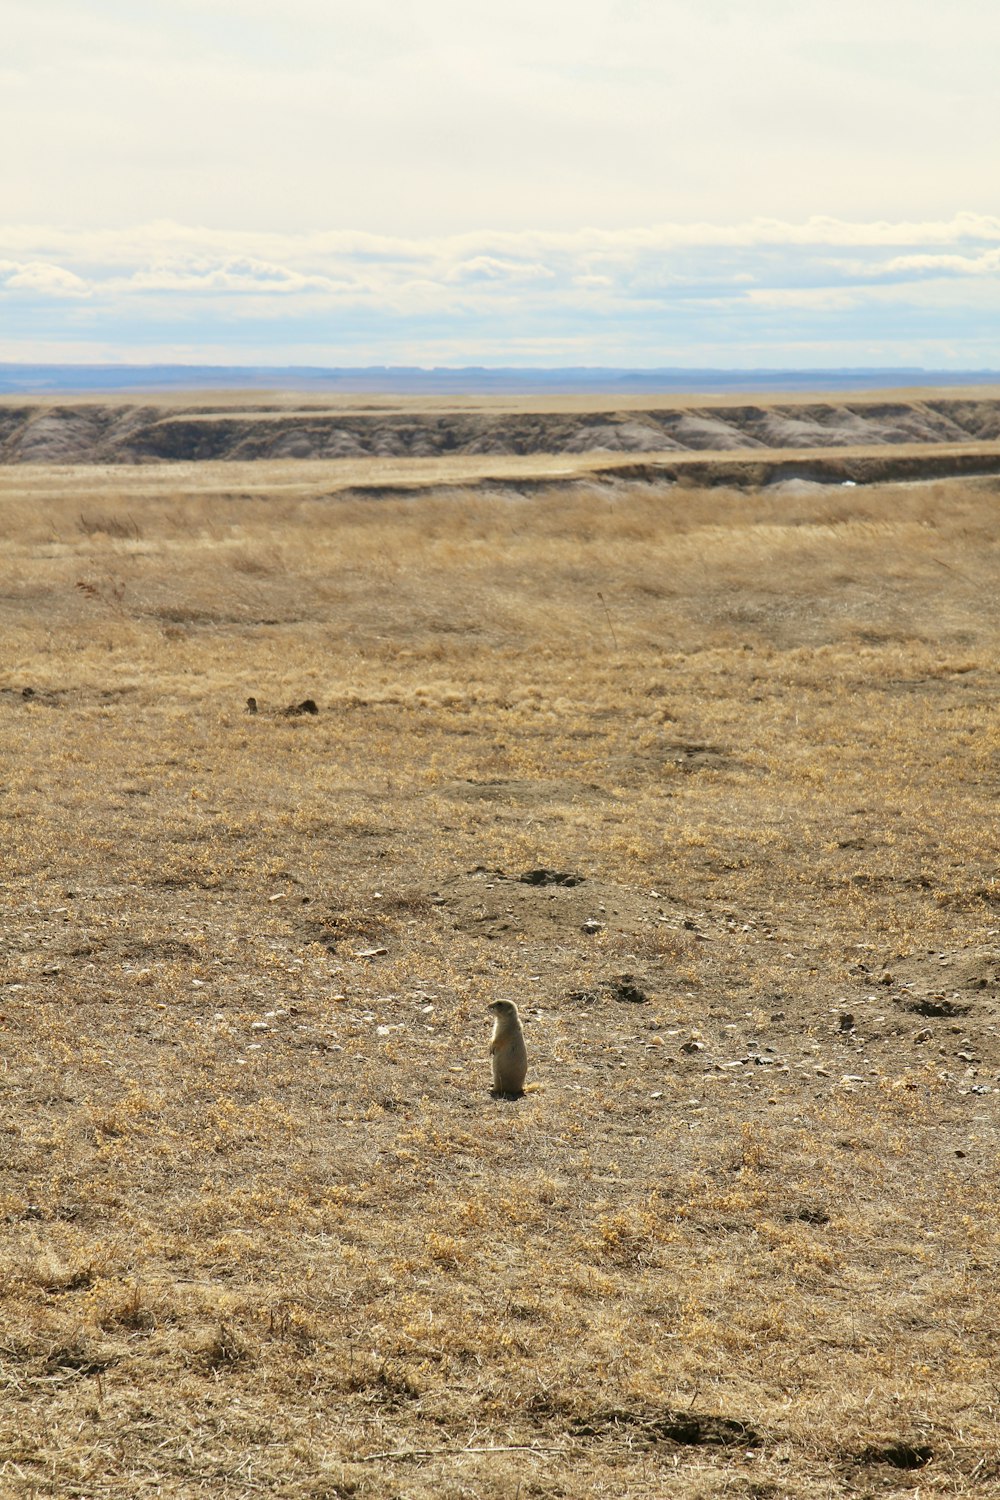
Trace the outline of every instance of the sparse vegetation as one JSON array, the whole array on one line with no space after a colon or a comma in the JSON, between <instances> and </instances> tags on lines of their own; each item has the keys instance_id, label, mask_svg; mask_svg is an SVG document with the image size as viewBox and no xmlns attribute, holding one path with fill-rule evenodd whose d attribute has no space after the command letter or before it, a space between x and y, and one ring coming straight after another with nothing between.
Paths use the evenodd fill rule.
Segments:
<instances>
[{"instance_id":1,"label":"sparse vegetation","mask_svg":"<svg viewBox=\"0 0 1000 1500\"><path fill-rule=\"evenodd\" d=\"M1000 924L995 808L999 769L996 482L750 492L612 483L523 495L499 488L372 503L295 489L200 491L196 467L130 472L0 471L7 579L0 598L5 910L0 945L2 1056L0 1492L16 1496L429 1497L958 1495L1000 1492L996 1378ZM488 1002L516 999L530 1048L529 1093L517 1104L490 1099Z\"/></svg>"}]
</instances>

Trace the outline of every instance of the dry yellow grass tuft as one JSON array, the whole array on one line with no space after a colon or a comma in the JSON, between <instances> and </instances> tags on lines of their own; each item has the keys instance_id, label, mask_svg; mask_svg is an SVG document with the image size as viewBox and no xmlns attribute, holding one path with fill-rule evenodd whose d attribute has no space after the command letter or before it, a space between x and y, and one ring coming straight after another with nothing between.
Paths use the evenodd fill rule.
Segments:
<instances>
[{"instance_id":1,"label":"dry yellow grass tuft","mask_svg":"<svg viewBox=\"0 0 1000 1500\"><path fill-rule=\"evenodd\" d=\"M750 493L616 483L532 495L496 490L370 503L295 490L200 493L194 472L62 474L16 470L2 476L6 580L0 599L5 915L0 941L2 1287L0 1492L23 1496L419 1497L987 1494L1000 1491L996 1377L1000 897L994 815L998 777L995 482ZM486 1004L516 996L532 1053L531 1088L519 1103L491 1100Z\"/></svg>"}]
</instances>

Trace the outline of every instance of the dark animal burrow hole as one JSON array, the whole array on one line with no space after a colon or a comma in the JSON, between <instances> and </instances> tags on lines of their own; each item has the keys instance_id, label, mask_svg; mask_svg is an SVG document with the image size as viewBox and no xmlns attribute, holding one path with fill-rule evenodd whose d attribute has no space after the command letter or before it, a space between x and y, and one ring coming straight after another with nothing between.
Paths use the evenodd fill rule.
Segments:
<instances>
[{"instance_id":1,"label":"dark animal burrow hole","mask_svg":"<svg viewBox=\"0 0 1000 1500\"><path fill-rule=\"evenodd\" d=\"M926 1444L913 1445L905 1442L897 1441L881 1446L868 1446L859 1457L859 1462L871 1464L884 1464L902 1470L912 1470L924 1467L933 1457L933 1450Z\"/></svg>"},{"instance_id":2,"label":"dark animal burrow hole","mask_svg":"<svg viewBox=\"0 0 1000 1500\"><path fill-rule=\"evenodd\" d=\"M921 998L901 1002L901 1008L906 1011L923 1017L942 1018L962 1017L968 1015L972 1009L972 1005L959 1003L944 999Z\"/></svg>"}]
</instances>

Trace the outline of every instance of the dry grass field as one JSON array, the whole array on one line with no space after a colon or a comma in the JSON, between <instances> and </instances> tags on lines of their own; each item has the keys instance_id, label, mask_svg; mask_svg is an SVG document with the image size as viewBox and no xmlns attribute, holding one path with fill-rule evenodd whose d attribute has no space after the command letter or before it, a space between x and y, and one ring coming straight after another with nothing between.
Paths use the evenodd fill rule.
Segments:
<instances>
[{"instance_id":1,"label":"dry grass field","mask_svg":"<svg viewBox=\"0 0 1000 1500\"><path fill-rule=\"evenodd\" d=\"M998 481L737 491L610 481L525 494L497 486L373 502L192 466L126 471L7 469L0 475L4 918L0 936L1 1494L26 1497L380 1497L411 1500L999 1494L1000 885L998 881ZM526 1021L530 1090L516 1103L489 1096L489 1002L515 998Z\"/></svg>"}]
</instances>

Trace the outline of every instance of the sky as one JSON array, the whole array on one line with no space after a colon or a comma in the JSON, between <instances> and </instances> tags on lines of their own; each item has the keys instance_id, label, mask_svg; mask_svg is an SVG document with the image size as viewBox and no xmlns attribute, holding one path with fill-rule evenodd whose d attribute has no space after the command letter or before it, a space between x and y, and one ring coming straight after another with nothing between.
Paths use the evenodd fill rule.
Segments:
<instances>
[{"instance_id":1,"label":"sky","mask_svg":"<svg viewBox=\"0 0 1000 1500\"><path fill-rule=\"evenodd\" d=\"M909 367L1000 369L1000 120L995 81L1000 8L989 0L528 0L363 0L4 0L0 82L0 361L323 365L475 365L774 368Z\"/></svg>"}]
</instances>

